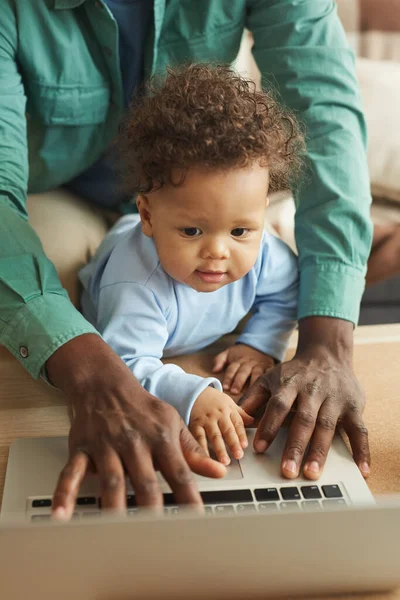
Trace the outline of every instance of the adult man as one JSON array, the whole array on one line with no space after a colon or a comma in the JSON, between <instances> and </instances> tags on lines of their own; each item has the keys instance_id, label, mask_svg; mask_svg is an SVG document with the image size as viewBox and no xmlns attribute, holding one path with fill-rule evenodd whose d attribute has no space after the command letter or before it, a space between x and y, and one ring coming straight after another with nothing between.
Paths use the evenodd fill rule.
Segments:
<instances>
[{"instance_id":1,"label":"adult man","mask_svg":"<svg viewBox=\"0 0 400 600\"><path fill-rule=\"evenodd\" d=\"M299 344L295 359L264 375L244 403L248 411L270 399L258 430L256 449L264 452L295 400L298 408L282 460L282 472L288 477L296 477L309 440L310 446L304 470L306 477L317 478L323 467L336 425L340 421L349 436L356 462L365 476L370 471L367 434L362 419L363 395L352 370L352 331L357 319L371 237L369 214L370 195L365 157L365 128L353 71L353 60L337 17L334 0L202 0L163 0L128 2L113 0L36 0L27 4L22 0L4 0L0 24L0 341L17 357L32 375L46 377L66 394L71 407L70 459L58 482L53 505L60 517L70 515L84 473L91 462L99 472L104 507L123 507L125 500L123 462L131 477L140 504L161 505L162 498L154 473L154 463L163 472L180 502L200 503L200 497L190 476L190 469L212 476L223 475L223 468L202 455L173 408L146 393L121 361L73 307L37 237L26 221L25 194L65 186L87 199L115 210L121 203L109 157L105 155L133 89L147 75L184 60L231 62L236 56L245 25L254 33L254 56L263 76L275 85L282 98L307 125L309 166L308 181L298 199L296 231L301 273L299 317Z\"/></svg>"}]
</instances>

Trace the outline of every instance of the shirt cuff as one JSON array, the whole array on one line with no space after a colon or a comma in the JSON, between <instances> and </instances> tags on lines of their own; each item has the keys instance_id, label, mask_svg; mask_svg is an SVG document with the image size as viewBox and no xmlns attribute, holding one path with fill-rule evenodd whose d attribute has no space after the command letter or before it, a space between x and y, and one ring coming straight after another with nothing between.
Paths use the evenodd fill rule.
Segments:
<instances>
[{"instance_id":1,"label":"shirt cuff","mask_svg":"<svg viewBox=\"0 0 400 600\"><path fill-rule=\"evenodd\" d=\"M359 269L333 261L330 261L324 264L314 265L301 268L300 275L300 285L298 315L298 320L311 316L326 316L351 321L354 325L358 323L361 299L365 286L365 273L363 269Z\"/></svg>"},{"instance_id":2,"label":"shirt cuff","mask_svg":"<svg viewBox=\"0 0 400 600\"><path fill-rule=\"evenodd\" d=\"M48 358L61 346L77 336L89 333L99 334L95 328L91 325L73 305L69 299L62 295L50 293L38 296L21 307L3 331L0 341L19 361L22 365L33 377L37 378L44 373L44 366Z\"/></svg>"}]
</instances>

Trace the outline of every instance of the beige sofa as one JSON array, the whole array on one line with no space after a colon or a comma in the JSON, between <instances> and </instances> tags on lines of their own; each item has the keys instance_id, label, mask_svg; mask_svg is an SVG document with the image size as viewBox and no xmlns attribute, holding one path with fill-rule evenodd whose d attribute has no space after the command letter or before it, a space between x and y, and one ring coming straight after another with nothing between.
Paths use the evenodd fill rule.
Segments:
<instances>
[{"instance_id":1,"label":"beige sofa","mask_svg":"<svg viewBox=\"0 0 400 600\"><path fill-rule=\"evenodd\" d=\"M374 200L371 212L374 223L400 222L400 30L400 0L337 0L338 11L352 47L356 53L356 69L366 116L369 134L368 159L371 182L371 189ZM289 194L283 193L272 198L269 213L269 219L289 245L295 249L294 234L294 204ZM260 74L251 55L252 38L249 31L244 37L240 53L236 65L240 72L250 74L259 84Z\"/></svg>"}]
</instances>

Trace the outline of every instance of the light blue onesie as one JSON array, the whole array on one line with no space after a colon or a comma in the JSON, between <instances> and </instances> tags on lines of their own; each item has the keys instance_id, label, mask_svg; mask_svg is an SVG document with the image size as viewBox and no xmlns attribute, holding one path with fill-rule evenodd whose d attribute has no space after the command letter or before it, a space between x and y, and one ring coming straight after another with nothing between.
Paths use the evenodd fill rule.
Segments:
<instances>
[{"instance_id":1,"label":"light blue onesie","mask_svg":"<svg viewBox=\"0 0 400 600\"><path fill-rule=\"evenodd\" d=\"M256 263L246 276L215 291L207 293L199 292L171 278L160 264L153 240L142 233L138 215L129 215L120 219L104 239L92 261L80 271L79 277L83 285L82 306L84 315L98 330L106 342L123 360L146 390L175 407L187 424L192 407L199 395L209 384L222 391L220 380L213 377L205 378L185 373L180 367L172 364L163 365L160 358L196 352L209 345L223 335L234 330L241 319L251 311L252 315L237 341L253 347L279 360L283 359L289 336L295 326L298 294L298 266L296 257L282 241L264 231Z\"/></svg>"}]
</instances>

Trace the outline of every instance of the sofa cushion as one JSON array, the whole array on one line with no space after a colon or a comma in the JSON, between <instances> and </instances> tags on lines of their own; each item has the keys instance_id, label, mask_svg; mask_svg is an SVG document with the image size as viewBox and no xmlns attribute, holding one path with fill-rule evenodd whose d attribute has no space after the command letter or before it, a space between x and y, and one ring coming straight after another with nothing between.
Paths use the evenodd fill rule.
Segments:
<instances>
[{"instance_id":1,"label":"sofa cushion","mask_svg":"<svg viewBox=\"0 0 400 600\"><path fill-rule=\"evenodd\" d=\"M368 160L370 172L372 195L381 197L400 202L400 63L388 61L378 61L362 58L356 60L357 72L368 128Z\"/></svg>"}]
</instances>

